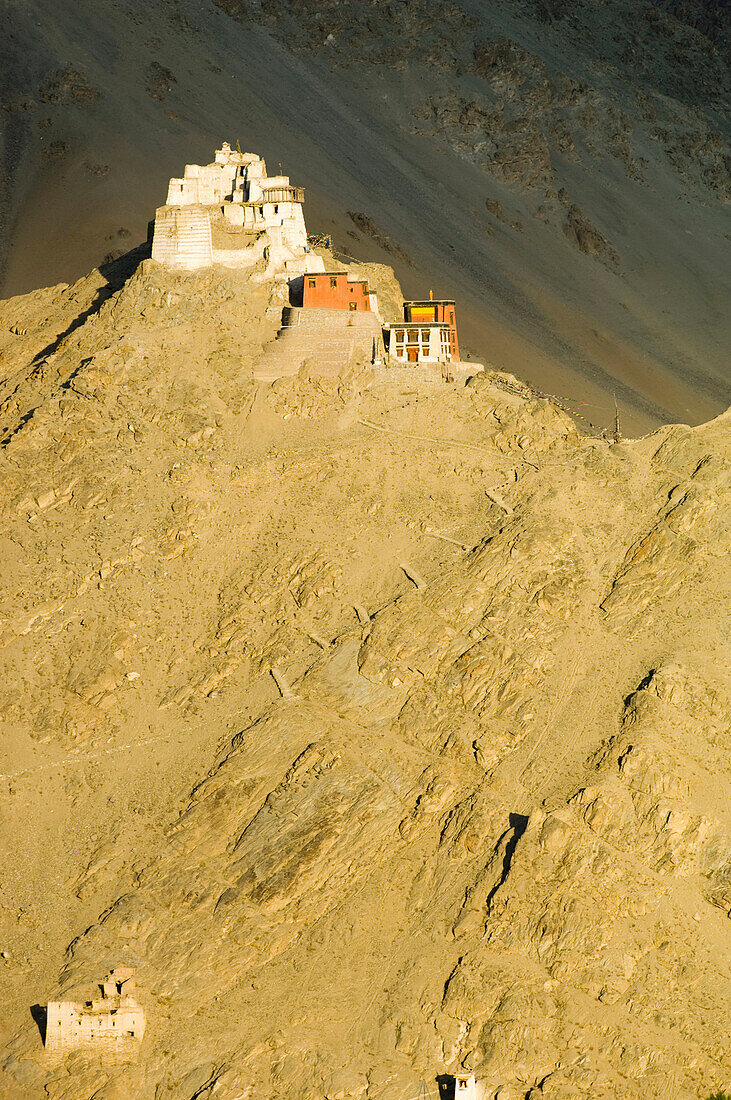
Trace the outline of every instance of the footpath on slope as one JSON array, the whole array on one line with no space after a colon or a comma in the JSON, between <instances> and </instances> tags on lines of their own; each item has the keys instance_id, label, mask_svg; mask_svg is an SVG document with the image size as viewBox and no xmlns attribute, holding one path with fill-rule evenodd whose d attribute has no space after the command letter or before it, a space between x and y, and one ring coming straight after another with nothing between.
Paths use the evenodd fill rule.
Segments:
<instances>
[{"instance_id":1,"label":"footpath on slope","mask_svg":"<svg viewBox=\"0 0 731 1100\"><path fill-rule=\"evenodd\" d=\"M312 360L318 374L328 377L335 377L346 370L356 358L372 360L382 338L380 326L374 314L367 312L346 312L338 310L295 307L288 307L283 310L282 326L275 340L266 346L261 357L253 368L255 380L263 382L297 374L306 360Z\"/></svg>"}]
</instances>

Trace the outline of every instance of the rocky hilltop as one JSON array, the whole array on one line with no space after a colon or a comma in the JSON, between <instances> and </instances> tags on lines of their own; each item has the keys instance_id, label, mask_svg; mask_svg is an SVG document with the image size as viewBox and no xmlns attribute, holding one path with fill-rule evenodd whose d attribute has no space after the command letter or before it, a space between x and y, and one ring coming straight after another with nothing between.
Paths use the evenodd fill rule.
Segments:
<instances>
[{"instance_id":1,"label":"rocky hilltop","mask_svg":"<svg viewBox=\"0 0 731 1100\"><path fill-rule=\"evenodd\" d=\"M240 273L175 276L133 254L86 278L0 303L2 374L0 709L4 733L0 783L1 1096L18 1098L405 1100L462 1065L475 1075L484 1100L704 1098L731 1079L727 1041L731 883L728 700L728 414L698 427L668 426L633 441L587 439L561 410L495 370L462 386L420 382L358 362L334 379L307 362L296 377L257 386L251 368L276 330L270 285ZM138 1061L119 1066L80 1051L54 1061L42 1049L46 1001L78 995L115 966L135 967L148 1024Z\"/></svg>"},{"instance_id":2,"label":"rocky hilltop","mask_svg":"<svg viewBox=\"0 0 731 1100\"><path fill-rule=\"evenodd\" d=\"M201 163L224 136L264 155L272 171L280 160L306 190L309 231L333 235L342 252L394 266L407 294L458 297L462 346L563 399L586 402L589 421L610 427L617 396L628 435L641 435L664 423L709 421L731 403L728 379L728 207L731 177L728 12L717 0L449 0L156 0L3 1L10 31L0 42L0 153L6 185L0 195L0 292L5 296L76 278L145 239L148 219L185 162Z\"/></svg>"}]
</instances>

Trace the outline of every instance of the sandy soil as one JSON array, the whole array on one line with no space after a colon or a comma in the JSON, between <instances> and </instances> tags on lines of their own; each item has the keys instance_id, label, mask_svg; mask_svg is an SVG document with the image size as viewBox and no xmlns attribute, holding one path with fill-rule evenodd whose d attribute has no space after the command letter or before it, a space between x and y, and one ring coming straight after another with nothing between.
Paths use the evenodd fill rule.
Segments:
<instances>
[{"instance_id":1,"label":"sandy soil","mask_svg":"<svg viewBox=\"0 0 731 1100\"><path fill-rule=\"evenodd\" d=\"M679 424L618 444L582 437L561 410L496 373L465 386L416 382L400 371L387 381L355 363L337 379L305 373L257 387L251 369L277 325L267 310L274 287L223 270L180 278L134 256L88 278L0 304L1 422L0 719L0 898L0 1095L11 1100L191 1100L209 1095L225 1100L407 1100L461 1065L476 1073L484 1100L585 1097L702 1100L728 1080L730 862L728 619L728 415L694 429ZM92 1051L52 1060L42 1049L43 1007L55 995L86 996L111 964L136 965L149 1026L138 1057L118 1065Z\"/></svg>"}]
</instances>

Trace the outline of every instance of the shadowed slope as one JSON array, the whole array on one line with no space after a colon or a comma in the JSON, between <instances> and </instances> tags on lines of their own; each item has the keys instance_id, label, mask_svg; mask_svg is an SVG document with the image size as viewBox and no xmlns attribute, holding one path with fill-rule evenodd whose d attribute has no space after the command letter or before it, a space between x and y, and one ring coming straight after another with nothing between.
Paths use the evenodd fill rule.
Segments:
<instances>
[{"instance_id":1,"label":"shadowed slope","mask_svg":"<svg viewBox=\"0 0 731 1100\"><path fill-rule=\"evenodd\" d=\"M407 293L421 295L428 285L458 298L465 344L475 355L527 377L541 389L585 402L589 420L609 426L616 392L630 434L669 419L704 420L727 402L724 302L728 292L724 209L727 167L720 127L727 95L722 62L711 40L649 4L632 5L456 5L436 21L429 4L257 5L185 1L123 10L112 4L49 6L45 0L13 9L13 34L2 46L10 60L19 55L6 96L12 203L3 236L12 242L5 281L9 292L76 276L129 238L139 239L171 176L187 161L204 161L224 136L262 153L306 186L309 229L333 232L345 251L394 263Z\"/></svg>"}]
</instances>

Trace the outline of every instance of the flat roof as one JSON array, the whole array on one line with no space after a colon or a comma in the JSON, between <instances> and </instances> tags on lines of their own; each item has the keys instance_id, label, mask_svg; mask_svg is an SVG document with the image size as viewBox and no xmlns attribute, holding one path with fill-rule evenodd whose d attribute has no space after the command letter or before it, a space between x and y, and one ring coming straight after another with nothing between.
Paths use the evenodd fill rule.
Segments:
<instances>
[{"instance_id":1,"label":"flat roof","mask_svg":"<svg viewBox=\"0 0 731 1100\"><path fill-rule=\"evenodd\" d=\"M342 276L349 276L348 270L335 270L337 271L313 272L306 272L306 278L326 278ZM349 278L346 280L350 283L357 284L368 285L368 279Z\"/></svg>"},{"instance_id":2,"label":"flat roof","mask_svg":"<svg viewBox=\"0 0 731 1100\"><path fill-rule=\"evenodd\" d=\"M456 300L450 299L430 299L428 300L410 300L404 301L404 306L428 306L441 304L445 305L447 304L454 305Z\"/></svg>"},{"instance_id":3,"label":"flat roof","mask_svg":"<svg viewBox=\"0 0 731 1100\"><path fill-rule=\"evenodd\" d=\"M451 327L447 322L425 322L414 321L410 322L404 321L387 322L384 327L392 329L399 328L413 328L420 329L433 327L447 329Z\"/></svg>"}]
</instances>

